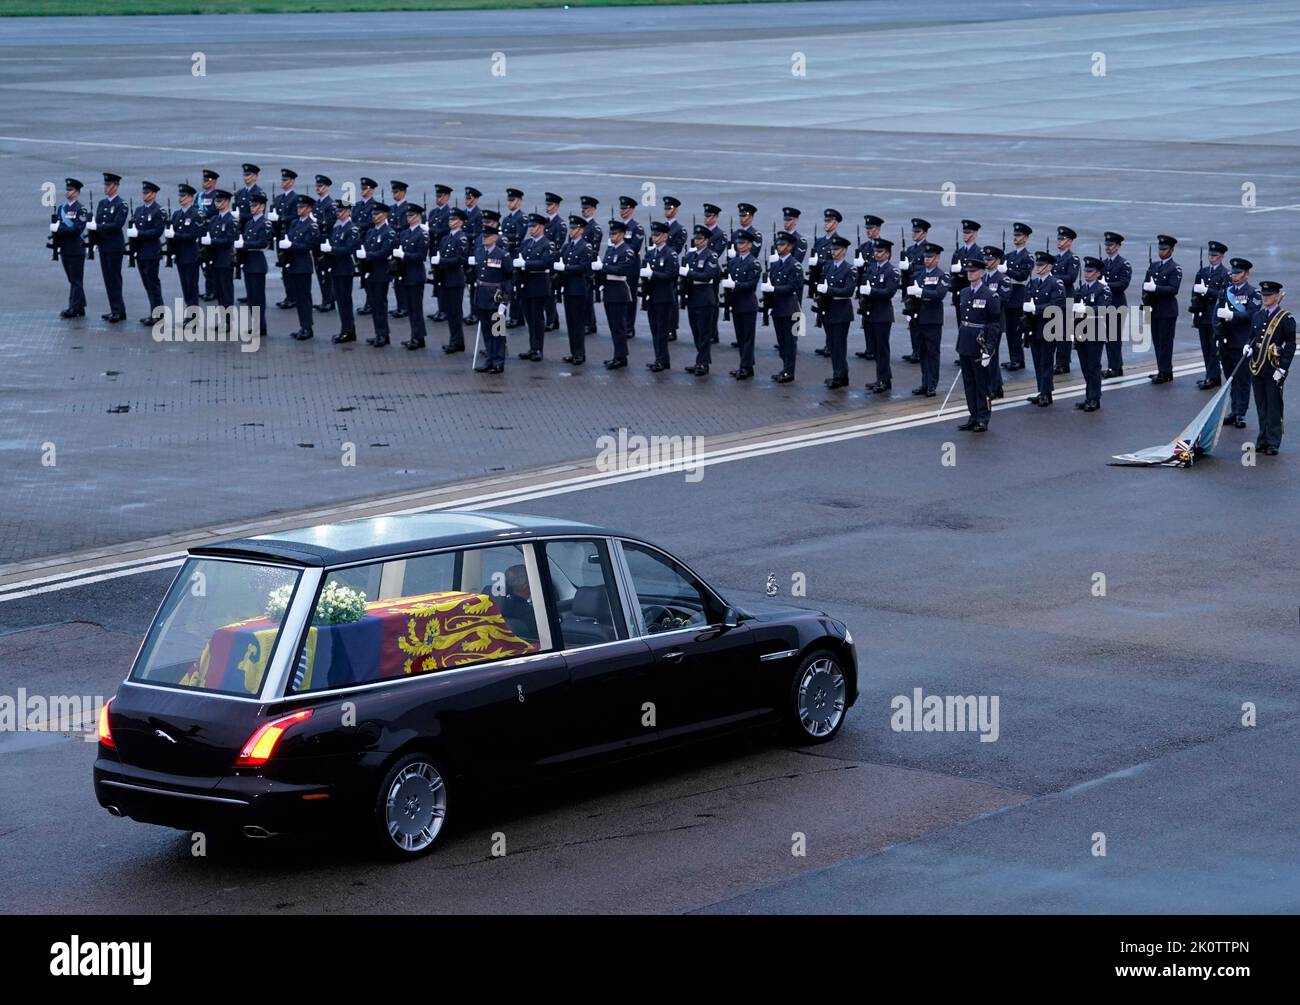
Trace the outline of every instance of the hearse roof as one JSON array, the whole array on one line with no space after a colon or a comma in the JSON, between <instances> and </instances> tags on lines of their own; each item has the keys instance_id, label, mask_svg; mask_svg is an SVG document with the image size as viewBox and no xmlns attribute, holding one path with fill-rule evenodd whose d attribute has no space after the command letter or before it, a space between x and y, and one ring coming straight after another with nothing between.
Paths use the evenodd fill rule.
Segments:
<instances>
[{"instance_id":1,"label":"hearse roof","mask_svg":"<svg viewBox=\"0 0 1300 1005\"><path fill-rule=\"evenodd\" d=\"M286 561L307 566L329 566L384 559L396 555L450 547L483 544L501 544L559 535L629 536L588 524L552 518L508 513L439 512L376 517L270 533L190 549L191 554Z\"/></svg>"}]
</instances>

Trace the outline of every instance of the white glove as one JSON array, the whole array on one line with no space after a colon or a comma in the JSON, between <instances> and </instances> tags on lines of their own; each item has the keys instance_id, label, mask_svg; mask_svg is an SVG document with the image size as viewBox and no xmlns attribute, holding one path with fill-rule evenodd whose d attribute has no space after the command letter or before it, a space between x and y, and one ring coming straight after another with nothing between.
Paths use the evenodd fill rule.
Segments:
<instances>
[{"instance_id":1,"label":"white glove","mask_svg":"<svg viewBox=\"0 0 1300 1005\"><path fill-rule=\"evenodd\" d=\"M648 279L652 277L652 269L648 266L644 266L639 271L640 277Z\"/></svg>"},{"instance_id":2,"label":"white glove","mask_svg":"<svg viewBox=\"0 0 1300 1005\"><path fill-rule=\"evenodd\" d=\"M477 266L476 256L470 256L467 261L467 266Z\"/></svg>"},{"instance_id":3,"label":"white glove","mask_svg":"<svg viewBox=\"0 0 1300 1005\"><path fill-rule=\"evenodd\" d=\"M1209 291L1207 285L1202 282L1196 282L1193 287L1193 293L1203 294Z\"/></svg>"},{"instance_id":4,"label":"white glove","mask_svg":"<svg viewBox=\"0 0 1300 1005\"><path fill-rule=\"evenodd\" d=\"M681 265L678 270L679 276L684 277L688 275L689 271L689 267L686 265Z\"/></svg>"},{"instance_id":5,"label":"white glove","mask_svg":"<svg viewBox=\"0 0 1300 1005\"><path fill-rule=\"evenodd\" d=\"M598 272L603 271L603 262L599 260L594 260L591 264L591 268L593 272Z\"/></svg>"},{"instance_id":6,"label":"white glove","mask_svg":"<svg viewBox=\"0 0 1300 1005\"><path fill-rule=\"evenodd\" d=\"M1274 381L1280 384L1286 376L1286 371L1283 369L1278 369L1274 371Z\"/></svg>"},{"instance_id":7,"label":"white glove","mask_svg":"<svg viewBox=\"0 0 1300 1005\"><path fill-rule=\"evenodd\" d=\"M1152 280L1148 280L1143 283L1143 290L1148 292L1152 292L1156 290L1156 283Z\"/></svg>"},{"instance_id":8,"label":"white glove","mask_svg":"<svg viewBox=\"0 0 1300 1005\"><path fill-rule=\"evenodd\" d=\"M982 354L980 360L981 366L986 367L990 364L991 360L991 356L986 354Z\"/></svg>"},{"instance_id":9,"label":"white glove","mask_svg":"<svg viewBox=\"0 0 1300 1005\"><path fill-rule=\"evenodd\" d=\"M1252 354L1253 350L1252 345L1248 343L1243 348L1243 358L1249 358Z\"/></svg>"},{"instance_id":10,"label":"white glove","mask_svg":"<svg viewBox=\"0 0 1300 1005\"><path fill-rule=\"evenodd\" d=\"M368 256L365 247L359 247L356 252L356 257L359 259L364 259Z\"/></svg>"},{"instance_id":11,"label":"white glove","mask_svg":"<svg viewBox=\"0 0 1300 1005\"><path fill-rule=\"evenodd\" d=\"M561 272L561 273L565 271L565 264L561 261L556 261L553 266L554 272Z\"/></svg>"},{"instance_id":12,"label":"white glove","mask_svg":"<svg viewBox=\"0 0 1300 1005\"><path fill-rule=\"evenodd\" d=\"M92 231L97 231L98 227L97 222L92 219L86 223L86 229Z\"/></svg>"},{"instance_id":13,"label":"white glove","mask_svg":"<svg viewBox=\"0 0 1300 1005\"><path fill-rule=\"evenodd\" d=\"M1035 311L1035 303L1031 300L1026 300L1023 305L1023 312L1026 314L1033 314Z\"/></svg>"},{"instance_id":14,"label":"white glove","mask_svg":"<svg viewBox=\"0 0 1300 1005\"><path fill-rule=\"evenodd\" d=\"M244 243L244 239L241 237L234 242L233 247L237 250L243 249L245 245Z\"/></svg>"},{"instance_id":15,"label":"white glove","mask_svg":"<svg viewBox=\"0 0 1300 1005\"><path fill-rule=\"evenodd\" d=\"M854 256L853 263L854 267L859 268L863 267L865 265L865 261L860 254Z\"/></svg>"},{"instance_id":16,"label":"white glove","mask_svg":"<svg viewBox=\"0 0 1300 1005\"><path fill-rule=\"evenodd\" d=\"M418 225L426 234L429 233L429 223L425 222Z\"/></svg>"},{"instance_id":17,"label":"white glove","mask_svg":"<svg viewBox=\"0 0 1300 1005\"><path fill-rule=\"evenodd\" d=\"M59 222L54 222L50 224L50 232L53 233L57 232L60 226Z\"/></svg>"},{"instance_id":18,"label":"white glove","mask_svg":"<svg viewBox=\"0 0 1300 1005\"><path fill-rule=\"evenodd\" d=\"M320 251L327 254L332 252L332 244L327 240L322 243L320 247Z\"/></svg>"},{"instance_id":19,"label":"white glove","mask_svg":"<svg viewBox=\"0 0 1300 1005\"><path fill-rule=\"evenodd\" d=\"M439 265L441 260L440 254L434 254L430 260L432 265Z\"/></svg>"},{"instance_id":20,"label":"white glove","mask_svg":"<svg viewBox=\"0 0 1300 1005\"><path fill-rule=\"evenodd\" d=\"M396 259L403 259L405 256L405 251L400 247L396 247L392 253L392 257Z\"/></svg>"},{"instance_id":21,"label":"white glove","mask_svg":"<svg viewBox=\"0 0 1300 1005\"><path fill-rule=\"evenodd\" d=\"M816 288L818 293L827 293L829 288L828 283L824 282L820 282Z\"/></svg>"},{"instance_id":22,"label":"white glove","mask_svg":"<svg viewBox=\"0 0 1300 1005\"><path fill-rule=\"evenodd\" d=\"M907 295L916 297L922 295L922 290L921 286L915 283L911 283L906 289Z\"/></svg>"},{"instance_id":23,"label":"white glove","mask_svg":"<svg viewBox=\"0 0 1300 1005\"><path fill-rule=\"evenodd\" d=\"M287 238L282 238L278 243L278 248L283 250L291 248L291 241ZM208 239L205 236L204 243L210 243Z\"/></svg>"},{"instance_id":24,"label":"white glove","mask_svg":"<svg viewBox=\"0 0 1300 1005\"><path fill-rule=\"evenodd\" d=\"M761 283L760 288L761 292L768 293L774 293L774 286L769 282L765 281Z\"/></svg>"},{"instance_id":25,"label":"white glove","mask_svg":"<svg viewBox=\"0 0 1300 1005\"><path fill-rule=\"evenodd\" d=\"M911 268L911 263L905 255L900 258L900 270L904 272L910 272Z\"/></svg>"},{"instance_id":26,"label":"white glove","mask_svg":"<svg viewBox=\"0 0 1300 1005\"><path fill-rule=\"evenodd\" d=\"M775 253L768 256L768 262L773 264L777 263L780 259L779 255Z\"/></svg>"},{"instance_id":27,"label":"white glove","mask_svg":"<svg viewBox=\"0 0 1300 1005\"><path fill-rule=\"evenodd\" d=\"M512 266L515 268L526 268L526 262L524 258L520 257L515 257L512 261Z\"/></svg>"},{"instance_id":28,"label":"white glove","mask_svg":"<svg viewBox=\"0 0 1300 1005\"><path fill-rule=\"evenodd\" d=\"M277 211L272 210L267 214L270 222L279 222L280 217Z\"/></svg>"},{"instance_id":29,"label":"white glove","mask_svg":"<svg viewBox=\"0 0 1300 1005\"><path fill-rule=\"evenodd\" d=\"M1086 304L1076 302L1073 306L1073 313L1077 316L1086 315L1088 309Z\"/></svg>"},{"instance_id":30,"label":"white glove","mask_svg":"<svg viewBox=\"0 0 1300 1005\"><path fill-rule=\"evenodd\" d=\"M872 287L870 283L863 283L858 288L858 292L863 295L868 295L872 292Z\"/></svg>"},{"instance_id":31,"label":"white glove","mask_svg":"<svg viewBox=\"0 0 1300 1005\"><path fill-rule=\"evenodd\" d=\"M136 238L139 236L138 229L133 225L128 228L126 234L127 238Z\"/></svg>"},{"instance_id":32,"label":"white glove","mask_svg":"<svg viewBox=\"0 0 1300 1005\"><path fill-rule=\"evenodd\" d=\"M732 247L728 247L726 253L726 257L729 259L736 257L736 250Z\"/></svg>"},{"instance_id":33,"label":"white glove","mask_svg":"<svg viewBox=\"0 0 1300 1005\"><path fill-rule=\"evenodd\" d=\"M205 246L209 246L213 243L210 235L204 234L200 239L200 243Z\"/></svg>"},{"instance_id":34,"label":"white glove","mask_svg":"<svg viewBox=\"0 0 1300 1005\"><path fill-rule=\"evenodd\" d=\"M238 221L240 217L240 212L237 206L232 209L232 215L235 220Z\"/></svg>"},{"instance_id":35,"label":"white glove","mask_svg":"<svg viewBox=\"0 0 1300 1005\"><path fill-rule=\"evenodd\" d=\"M1233 316L1233 311L1227 307L1221 307L1217 309L1216 314L1221 320L1231 320Z\"/></svg>"},{"instance_id":36,"label":"white glove","mask_svg":"<svg viewBox=\"0 0 1300 1005\"><path fill-rule=\"evenodd\" d=\"M997 273L1006 273L1007 269L1007 266L1005 262L1000 262L996 269Z\"/></svg>"},{"instance_id":37,"label":"white glove","mask_svg":"<svg viewBox=\"0 0 1300 1005\"><path fill-rule=\"evenodd\" d=\"M721 287L725 289L735 289L736 283L732 278L726 278L721 281Z\"/></svg>"},{"instance_id":38,"label":"white glove","mask_svg":"<svg viewBox=\"0 0 1300 1005\"><path fill-rule=\"evenodd\" d=\"M950 272L954 274L962 272L960 263L953 262L950 267Z\"/></svg>"},{"instance_id":39,"label":"white glove","mask_svg":"<svg viewBox=\"0 0 1300 1005\"><path fill-rule=\"evenodd\" d=\"M174 229L168 226L164 231L163 236L166 239L174 239L176 235Z\"/></svg>"},{"instance_id":40,"label":"white glove","mask_svg":"<svg viewBox=\"0 0 1300 1005\"><path fill-rule=\"evenodd\" d=\"M811 254L808 258L808 265L811 267L817 265L818 261L818 254Z\"/></svg>"}]
</instances>

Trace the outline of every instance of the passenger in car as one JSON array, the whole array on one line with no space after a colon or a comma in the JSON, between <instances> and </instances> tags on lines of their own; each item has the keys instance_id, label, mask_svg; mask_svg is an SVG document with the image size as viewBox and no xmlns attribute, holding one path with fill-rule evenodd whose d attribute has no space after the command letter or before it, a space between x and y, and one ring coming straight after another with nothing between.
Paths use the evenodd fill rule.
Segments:
<instances>
[{"instance_id":1,"label":"passenger in car","mask_svg":"<svg viewBox=\"0 0 1300 1005\"><path fill-rule=\"evenodd\" d=\"M527 571L525 565L517 564L505 569L505 585L506 593L499 606L514 635L534 643L538 641L536 618L531 599L531 594Z\"/></svg>"}]
</instances>

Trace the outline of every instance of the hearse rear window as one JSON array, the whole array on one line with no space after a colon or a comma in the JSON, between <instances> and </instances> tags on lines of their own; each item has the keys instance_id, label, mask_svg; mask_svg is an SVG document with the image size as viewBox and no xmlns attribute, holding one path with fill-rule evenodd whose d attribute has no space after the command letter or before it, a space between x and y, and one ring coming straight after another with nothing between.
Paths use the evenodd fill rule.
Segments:
<instances>
[{"instance_id":1,"label":"hearse rear window","mask_svg":"<svg viewBox=\"0 0 1300 1005\"><path fill-rule=\"evenodd\" d=\"M295 664L289 688L291 692L317 691L430 673L539 652L550 643L542 637L546 622L533 605L539 593L531 546L507 545L462 550L333 571L324 577L313 620Z\"/></svg>"},{"instance_id":2,"label":"hearse rear window","mask_svg":"<svg viewBox=\"0 0 1300 1005\"><path fill-rule=\"evenodd\" d=\"M297 570L253 563L191 557L175 581L155 619L130 677L134 681L175 686L229 694L256 695L260 690L269 660L279 635L284 614L301 574Z\"/></svg>"}]
</instances>

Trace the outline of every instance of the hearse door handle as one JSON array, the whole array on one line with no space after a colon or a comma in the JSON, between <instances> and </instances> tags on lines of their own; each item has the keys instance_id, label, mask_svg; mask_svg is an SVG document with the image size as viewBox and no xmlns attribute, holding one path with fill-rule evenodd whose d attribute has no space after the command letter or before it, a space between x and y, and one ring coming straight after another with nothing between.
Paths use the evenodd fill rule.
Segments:
<instances>
[{"instance_id":1,"label":"hearse door handle","mask_svg":"<svg viewBox=\"0 0 1300 1005\"><path fill-rule=\"evenodd\" d=\"M684 652L680 650L672 650L665 653L660 657L662 661L676 664L682 662L685 656Z\"/></svg>"}]
</instances>

